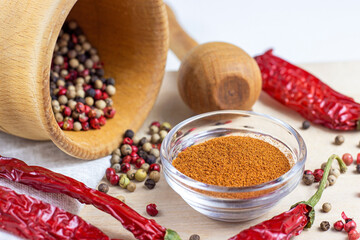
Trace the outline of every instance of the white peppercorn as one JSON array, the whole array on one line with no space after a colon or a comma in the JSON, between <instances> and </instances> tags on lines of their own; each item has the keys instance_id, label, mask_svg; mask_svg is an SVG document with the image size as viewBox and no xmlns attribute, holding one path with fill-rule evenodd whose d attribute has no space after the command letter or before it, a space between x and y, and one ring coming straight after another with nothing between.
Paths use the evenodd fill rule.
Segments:
<instances>
[{"instance_id":1,"label":"white peppercorn","mask_svg":"<svg viewBox=\"0 0 360 240\"><path fill-rule=\"evenodd\" d=\"M62 40L69 41L70 39L70 35L67 33L63 33L61 37Z\"/></svg>"},{"instance_id":2,"label":"white peppercorn","mask_svg":"<svg viewBox=\"0 0 360 240\"><path fill-rule=\"evenodd\" d=\"M131 146L129 144L125 144L121 146L121 154L124 156L131 154L132 150Z\"/></svg>"},{"instance_id":3,"label":"white peppercorn","mask_svg":"<svg viewBox=\"0 0 360 240\"><path fill-rule=\"evenodd\" d=\"M340 173L339 169L334 168L332 169L331 169L329 174L335 176L336 178L340 176L341 173Z\"/></svg>"},{"instance_id":4,"label":"white peppercorn","mask_svg":"<svg viewBox=\"0 0 360 240\"><path fill-rule=\"evenodd\" d=\"M79 72L81 72L85 70L85 68L83 64L79 64L79 66L75 69Z\"/></svg>"},{"instance_id":5,"label":"white peppercorn","mask_svg":"<svg viewBox=\"0 0 360 240\"><path fill-rule=\"evenodd\" d=\"M66 95L68 98L69 99L74 99L76 96L76 91L74 90L69 90L69 88L66 94Z\"/></svg>"},{"instance_id":6,"label":"white peppercorn","mask_svg":"<svg viewBox=\"0 0 360 240\"><path fill-rule=\"evenodd\" d=\"M106 92L109 93L107 94L111 96L115 95L116 91L116 89L113 85L110 85L106 86Z\"/></svg>"},{"instance_id":7,"label":"white peppercorn","mask_svg":"<svg viewBox=\"0 0 360 240\"><path fill-rule=\"evenodd\" d=\"M158 143L160 140L160 135L158 134L153 134L151 137L151 142L154 144Z\"/></svg>"},{"instance_id":8,"label":"white peppercorn","mask_svg":"<svg viewBox=\"0 0 360 240\"><path fill-rule=\"evenodd\" d=\"M112 155L116 155L121 156L121 152L119 148L116 148L112 153Z\"/></svg>"},{"instance_id":9,"label":"white peppercorn","mask_svg":"<svg viewBox=\"0 0 360 240\"><path fill-rule=\"evenodd\" d=\"M328 177L329 185L331 186L335 184L337 179L334 175L329 175Z\"/></svg>"},{"instance_id":10,"label":"white peppercorn","mask_svg":"<svg viewBox=\"0 0 360 240\"><path fill-rule=\"evenodd\" d=\"M52 106L60 106L59 102L56 100L52 100Z\"/></svg>"},{"instance_id":11,"label":"white peppercorn","mask_svg":"<svg viewBox=\"0 0 360 240\"><path fill-rule=\"evenodd\" d=\"M160 139L162 142L168 133L166 130L162 130L159 132L160 138Z\"/></svg>"},{"instance_id":12,"label":"white peppercorn","mask_svg":"<svg viewBox=\"0 0 360 240\"><path fill-rule=\"evenodd\" d=\"M69 22L68 25L69 29L74 30L78 27L76 26L78 26L76 21L73 20Z\"/></svg>"},{"instance_id":13,"label":"white peppercorn","mask_svg":"<svg viewBox=\"0 0 360 240\"><path fill-rule=\"evenodd\" d=\"M57 122L59 122L63 121L63 116L60 112L56 112L58 113L55 113L55 118Z\"/></svg>"},{"instance_id":14,"label":"white peppercorn","mask_svg":"<svg viewBox=\"0 0 360 240\"><path fill-rule=\"evenodd\" d=\"M85 67L89 69L93 67L94 64L92 60L91 59L87 59L84 64L85 64Z\"/></svg>"},{"instance_id":15,"label":"white peppercorn","mask_svg":"<svg viewBox=\"0 0 360 240\"><path fill-rule=\"evenodd\" d=\"M74 122L73 126L73 130L76 131L81 131L82 129L82 124L80 122L76 121L77 122Z\"/></svg>"},{"instance_id":16,"label":"white peppercorn","mask_svg":"<svg viewBox=\"0 0 360 240\"><path fill-rule=\"evenodd\" d=\"M104 100L98 100L95 102L95 106L100 109L104 109L106 106L106 104Z\"/></svg>"},{"instance_id":17,"label":"white peppercorn","mask_svg":"<svg viewBox=\"0 0 360 240\"><path fill-rule=\"evenodd\" d=\"M140 140L140 138L136 135L134 135L132 139L133 140L133 144L136 145L138 145Z\"/></svg>"},{"instance_id":18,"label":"white peppercorn","mask_svg":"<svg viewBox=\"0 0 360 240\"><path fill-rule=\"evenodd\" d=\"M67 104L67 105L71 110L75 110L75 109L77 102L71 99L70 99Z\"/></svg>"},{"instance_id":19,"label":"white peppercorn","mask_svg":"<svg viewBox=\"0 0 360 240\"><path fill-rule=\"evenodd\" d=\"M95 54L91 56L92 61L96 63L99 62L100 59L98 55Z\"/></svg>"},{"instance_id":20,"label":"white peppercorn","mask_svg":"<svg viewBox=\"0 0 360 240\"><path fill-rule=\"evenodd\" d=\"M91 97L89 96L85 98L85 104L89 106L92 106L94 103L94 99Z\"/></svg>"},{"instance_id":21,"label":"white peppercorn","mask_svg":"<svg viewBox=\"0 0 360 240\"><path fill-rule=\"evenodd\" d=\"M153 148L152 147L151 143L147 142L146 143L142 145L142 149L147 152L151 152L149 151Z\"/></svg>"},{"instance_id":22,"label":"white peppercorn","mask_svg":"<svg viewBox=\"0 0 360 240\"><path fill-rule=\"evenodd\" d=\"M72 58L69 62L70 67L75 68L77 68L79 66L79 62L76 58Z\"/></svg>"},{"instance_id":23,"label":"white peppercorn","mask_svg":"<svg viewBox=\"0 0 360 240\"><path fill-rule=\"evenodd\" d=\"M163 122L160 127L160 130L164 130L169 131L171 128L171 124L167 122Z\"/></svg>"},{"instance_id":24,"label":"white peppercorn","mask_svg":"<svg viewBox=\"0 0 360 240\"><path fill-rule=\"evenodd\" d=\"M64 58L60 55L59 55L55 57L53 61L55 63L53 64L62 65L64 62Z\"/></svg>"},{"instance_id":25,"label":"white peppercorn","mask_svg":"<svg viewBox=\"0 0 360 240\"><path fill-rule=\"evenodd\" d=\"M55 113L59 113L61 110L60 104L59 106L54 106L52 107L53 109L54 114Z\"/></svg>"},{"instance_id":26,"label":"white peppercorn","mask_svg":"<svg viewBox=\"0 0 360 240\"><path fill-rule=\"evenodd\" d=\"M135 174L137 170L133 169L131 169L126 173L128 178L131 180L135 179Z\"/></svg>"},{"instance_id":27,"label":"white peppercorn","mask_svg":"<svg viewBox=\"0 0 360 240\"><path fill-rule=\"evenodd\" d=\"M91 49L91 44L88 42L84 42L82 46L82 48L86 51L87 51Z\"/></svg>"},{"instance_id":28,"label":"white peppercorn","mask_svg":"<svg viewBox=\"0 0 360 240\"><path fill-rule=\"evenodd\" d=\"M95 81L94 86L95 89L101 89L103 85L103 82L99 79Z\"/></svg>"},{"instance_id":29,"label":"white peppercorn","mask_svg":"<svg viewBox=\"0 0 360 240\"><path fill-rule=\"evenodd\" d=\"M77 52L74 50L70 50L68 53L68 57L71 59L73 59L77 56Z\"/></svg>"},{"instance_id":30,"label":"white peppercorn","mask_svg":"<svg viewBox=\"0 0 360 240\"><path fill-rule=\"evenodd\" d=\"M76 97L84 98L85 96L85 91L82 89L80 89L76 91Z\"/></svg>"},{"instance_id":31,"label":"white peppercorn","mask_svg":"<svg viewBox=\"0 0 360 240\"><path fill-rule=\"evenodd\" d=\"M159 128L157 126L153 125L151 126L150 127L150 134L160 133L159 132Z\"/></svg>"},{"instance_id":32,"label":"white peppercorn","mask_svg":"<svg viewBox=\"0 0 360 240\"><path fill-rule=\"evenodd\" d=\"M330 211L332 207L330 203L327 202L323 204L322 207L322 211L326 213L329 212L330 212Z\"/></svg>"},{"instance_id":33,"label":"white peppercorn","mask_svg":"<svg viewBox=\"0 0 360 240\"><path fill-rule=\"evenodd\" d=\"M126 189L131 192L134 192L136 188L136 184L132 182L131 182L127 185Z\"/></svg>"},{"instance_id":34,"label":"white peppercorn","mask_svg":"<svg viewBox=\"0 0 360 240\"><path fill-rule=\"evenodd\" d=\"M56 83L57 86L60 87L64 87L66 83L65 82L63 79L58 79Z\"/></svg>"},{"instance_id":35,"label":"white peppercorn","mask_svg":"<svg viewBox=\"0 0 360 240\"><path fill-rule=\"evenodd\" d=\"M149 175L149 179L151 179L155 181L156 182L158 182L160 179L160 173L157 171L151 171Z\"/></svg>"},{"instance_id":36,"label":"white peppercorn","mask_svg":"<svg viewBox=\"0 0 360 240\"><path fill-rule=\"evenodd\" d=\"M78 40L80 43L84 43L86 40L86 36L84 35L80 35L78 36Z\"/></svg>"},{"instance_id":37,"label":"white peppercorn","mask_svg":"<svg viewBox=\"0 0 360 240\"><path fill-rule=\"evenodd\" d=\"M75 84L78 84L82 86L85 82L84 78L82 77L78 77L77 79L76 77Z\"/></svg>"},{"instance_id":38,"label":"white peppercorn","mask_svg":"<svg viewBox=\"0 0 360 240\"><path fill-rule=\"evenodd\" d=\"M144 169L147 173L149 171L150 165L147 163L143 163L140 168L140 169Z\"/></svg>"},{"instance_id":39,"label":"white peppercorn","mask_svg":"<svg viewBox=\"0 0 360 240\"><path fill-rule=\"evenodd\" d=\"M156 148L152 148L149 153L157 158L160 156L160 151Z\"/></svg>"},{"instance_id":40,"label":"white peppercorn","mask_svg":"<svg viewBox=\"0 0 360 240\"><path fill-rule=\"evenodd\" d=\"M58 100L61 105L63 105L67 104L68 100L66 96L65 95L61 95L58 99Z\"/></svg>"},{"instance_id":41,"label":"white peppercorn","mask_svg":"<svg viewBox=\"0 0 360 240\"><path fill-rule=\"evenodd\" d=\"M119 155L114 155L116 154L112 155L111 159L110 160L110 161L112 165L118 163L120 163L121 159Z\"/></svg>"}]
</instances>

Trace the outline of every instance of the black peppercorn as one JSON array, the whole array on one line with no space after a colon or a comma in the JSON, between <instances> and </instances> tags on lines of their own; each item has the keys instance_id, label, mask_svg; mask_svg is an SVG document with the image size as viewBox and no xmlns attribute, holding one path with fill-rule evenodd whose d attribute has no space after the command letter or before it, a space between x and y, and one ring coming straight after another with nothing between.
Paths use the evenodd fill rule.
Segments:
<instances>
[{"instance_id":1,"label":"black peppercorn","mask_svg":"<svg viewBox=\"0 0 360 240\"><path fill-rule=\"evenodd\" d=\"M130 129L129 129L125 131L124 137L128 137L128 138L132 139L134 135L134 132Z\"/></svg>"},{"instance_id":2,"label":"black peppercorn","mask_svg":"<svg viewBox=\"0 0 360 240\"><path fill-rule=\"evenodd\" d=\"M303 122L302 125L302 129L306 130L306 129L310 128L311 125L309 121L308 122L307 120Z\"/></svg>"},{"instance_id":3,"label":"black peppercorn","mask_svg":"<svg viewBox=\"0 0 360 240\"><path fill-rule=\"evenodd\" d=\"M322 221L320 225L320 229L323 231L325 231L329 230L330 226L330 223L327 221Z\"/></svg>"},{"instance_id":4,"label":"black peppercorn","mask_svg":"<svg viewBox=\"0 0 360 240\"><path fill-rule=\"evenodd\" d=\"M141 146L148 142L147 138L146 137L142 137L144 138L141 138L138 145Z\"/></svg>"},{"instance_id":5,"label":"black peppercorn","mask_svg":"<svg viewBox=\"0 0 360 240\"><path fill-rule=\"evenodd\" d=\"M145 162L149 164L150 165L156 163L156 157L152 155L148 154L145 160Z\"/></svg>"},{"instance_id":6,"label":"black peppercorn","mask_svg":"<svg viewBox=\"0 0 360 240\"><path fill-rule=\"evenodd\" d=\"M146 160L147 158L147 154L144 150L140 149L140 151L139 149L137 153L142 159Z\"/></svg>"},{"instance_id":7,"label":"black peppercorn","mask_svg":"<svg viewBox=\"0 0 360 240\"><path fill-rule=\"evenodd\" d=\"M80 63L84 63L86 60L87 59L85 54L79 54L78 56L77 54L77 59L78 59Z\"/></svg>"},{"instance_id":8,"label":"black peppercorn","mask_svg":"<svg viewBox=\"0 0 360 240\"><path fill-rule=\"evenodd\" d=\"M102 183L98 186L98 190L101 192L107 193L109 191L109 187L106 183Z\"/></svg>"},{"instance_id":9,"label":"black peppercorn","mask_svg":"<svg viewBox=\"0 0 360 240\"><path fill-rule=\"evenodd\" d=\"M86 92L86 96L89 96L93 98L95 97L96 93L95 89L91 88L89 88Z\"/></svg>"},{"instance_id":10,"label":"black peppercorn","mask_svg":"<svg viewBox=\"0 0 360 240\"><path fill-rule=\"evenodd\" d=\"M144 184L148 189L153 189L156 185L155 181L151 179L147 179Z\"/></svg>"},{"instance_id":11,"label":"black peppercorn","mask_svg":"<svg viewBox=\"0 0 360 240\"><path fill-rule=\"evenodd\" d=\"M81 103L85 104L85 99L81 97L76 97L74 100L77 102L81 102Z\"/></svg>"},{"instance_id":12,"label":"black peppercorn","mask_svg":"<svg viewBox=\"0 0 360 240\"><path fill-rule=\"evenodd\" d=\"M104 69L100 68L101 69L96 69L96 75L99 75L97 76L102 77L104 74Z\"/></svg>"},{"instance_id":13,"label":"black peppercorn","mask_svg":"<svg viewBox=\"0 0 360 240\"><path fill-rule=\"evenodd\" d=\"M200 240L200 236L196 234L194 234L190 236L189 240Z\"/></svg>"},{"instance_id":14,"label":"black peppercorn","mask_svg":"<svg viewBox=\"0 0 360 240\"><path fill-rule=\"evenodd\" d=\"M106 79L106 85L115 85L115 80L113 78L110 78Z\"/></svg>"},{"instance_id":15,"label":"black peppercorn","mask_svg":"<svg viewBox=\"0 0 360 240\"><path fill-rule=\"evenodd\" d=\"M360 164L357 164L356 169L357 173L360 173Z\"/></svg>"}]
</instances>

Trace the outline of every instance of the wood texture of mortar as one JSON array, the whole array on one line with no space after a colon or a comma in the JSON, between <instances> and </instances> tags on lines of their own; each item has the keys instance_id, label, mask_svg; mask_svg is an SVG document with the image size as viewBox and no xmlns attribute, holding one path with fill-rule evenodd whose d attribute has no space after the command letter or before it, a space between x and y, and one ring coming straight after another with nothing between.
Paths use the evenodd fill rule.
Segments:
<instances>
[{"instance_id":1,"label":"wood texture of mortar","mask_svg":"<svg viewBox=\"0 0 360 240\"><path fill-rule=\"evenodd\" d=\"M0 64L0 130L21 137L36 140L51 140L62 150L75 157L85 159L95 159L109 154L121 142L121 134L126 128L138 129L151 109L158 93L164 72L168 45L168 26L165 6L161 0L58 0L54 1L18 0L5 0L0 3ZM105 63L105 72L106 76L115 78L116 82L117 93L113 98L117 113L114 119L109 120L102 129L84 132L63 131L59 128L52 112L49 85L49 75L53 50L62 25L67 18L76 20L83 29L90 43L98 49L101 60Z\"/></svg>"}]
</instances>

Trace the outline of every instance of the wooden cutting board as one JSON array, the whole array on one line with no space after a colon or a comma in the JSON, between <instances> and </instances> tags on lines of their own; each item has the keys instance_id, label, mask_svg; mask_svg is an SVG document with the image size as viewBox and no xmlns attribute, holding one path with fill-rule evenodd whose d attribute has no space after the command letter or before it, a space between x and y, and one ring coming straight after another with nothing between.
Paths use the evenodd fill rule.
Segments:
<instances>
[{"instance_id":1,"label":"wooden cutting board","mask_svg":"<svg viewBox=\"0 0 360 240\"><path fill-rule=\"evenodd\" d=\"M188 239L190 235L195 233L200 235L202 240L225 240L242 230L274 216L289 209L291 205L302 200L307 200L316 190L316 184L307 187L302 183L291 193L283 199L265 215L257 219L241 223L228 223L212 220L191 209L167 184L163 177L154 190L148 190L139 182L136 190L133 194L119 187L110 187L109 195L116 196L123 195L126 199L126 203L146 217L145 206L149 203L157 203L159 211L159 215L155 217L156 221L167 228L175 229L184 240ZM341 155L346 152L351 153L356 159L356 154L360 152L358 145L360 140L360 132L344 132L340 133L346 138L344 144L337 146L333 144L334 138L339 132L329 130L320 126L313 126L307 130L300 130L303 118L295 112L283 106L268 96L263 92L253 110L257 112L268 114L287 122L300 132L305 140L308 150L308 157L305 168L313 170L321 165L333 153ZM296 238L305 240L312 239L347 239L347 234L331 230L324 232L319 230L320 222L326 220L332 224L341 218L340 214L343 210L351 217L360 224L360 187L358 187L360 180L360 174L355 173L356 166L352 164L346 174L340 176L335 185L326 189L322 198L316 208L316 219L312 228L304 231L301 235ZM301 66L319 77L330 86L360 102L360 61L358 62L328 63L302 64ZM182 102L177 90L176 72L168 72L165 77L158 99L152 111L143 126L139 134L143 135L150 123L155 120L162 121L168 121L173 125L193 115L190 109ZM85 206L80 213L82 217L114 238L127 239L135 239L116 220L91 206ZM328 213L320 212L321 206L325 202L331 202L332 210Z\"/></svg>"}]
</instances>

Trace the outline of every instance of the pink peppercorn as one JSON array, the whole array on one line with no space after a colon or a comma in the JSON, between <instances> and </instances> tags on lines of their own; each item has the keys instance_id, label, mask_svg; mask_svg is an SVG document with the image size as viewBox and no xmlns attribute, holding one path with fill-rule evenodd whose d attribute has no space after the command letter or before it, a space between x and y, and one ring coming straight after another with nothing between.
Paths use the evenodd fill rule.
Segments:
<instances>
[{"instance_id":1,"label":"pink peppercorn","mask_svg":"<svg viewBox=\"0 0 360 240\"><path fill-rule=\"evenodd\" d=\"M66 116L70 116L72 112L70 108L66 106L65 106L63 110L63 115Z\"/></svg>"},{"instance_id":2,"label":"pink peppercorn","mask_svg":"<svg viewBox=\"0 0 360 240\"><path fill-rule=\"evenodd\" d=\"M85 105L85 114L87 115L91 109L91 107L87 105Z\"/></svg>"},{"instance_id":3,"label":"pink peppercorn","mask_svg":"<svg viewBox=\"0 0 360 240\"><path fill-rule=\"evenodd\" d=\"M90 128L89 122L85 121L87 122L83 122L81 123L82 127L83 132L84 131L88 131Z\"/></svg>"},{"instance_id":4,"label":"pink peppercorn","mask_svg":"<svg viewBox=\"0 0 360 240\"><path fill-rule=\"evenodd\" d=\"M151 216L155 216L159 213L158 212L156 204L148 204L146 207L146 212Z\"/></svg>"},{"instance_id":5,"label":"pink peppercorn","mask_svg":"<svg viewBox=\"0 0 360 240\"><path fill-rule=\"evenodd\" d=\"M105 174L106 172L106 178L109 182L110 181L110 177L114 175L116 175L116 173L114 169L112 168L107 168Z\"/></svg>"},{"instance_id":6,"label":"pink peppercorn","mask_svg":"<svg viewBox=\"0 0 360 240\"><path fill-rule=\"evenodd\" d=\"M344 227L344 225L343 221L339 220L338 221L334 223L334 229L338 231L342 231Z\"/></svg>"},{"instance_id":7,"label":"pink peppercorn","mask_svg":"<svg viewBox=\"0 0 360 240\"><path fill-rule=\"evenodd\" d=\"M98 119L100 126L104 126L106 123L106 118L104 116L100 116Z\"/></svg>"},{"instance_id":8,"label":"pink peppercorn","mask_svg":"<svg viewBox=\"0 0 360 240\"><path fill-rule=\"evenodd\" d=\"M111 176L110 177L110 183L113 185L118 185L119 183L120 177L116 174Z\"/></svg>"},{"instance_id":9,"label":"pink peppercorn","mask_svg":"<svg viewBox=\"0 0 360 240\"><path fill-rule=\"evenodd\" d=\"M138 151L138 147L134 145L131 146L132 150L132 153L137 153Z\"/></svg>"},{"instance_id":10,"label":"pink peppercorn","mask_svg":"<svg viewBox=\"0 0 360 240\"><path fill-rule=\"evenodd\" d=\"M305 170L304 173L304 175L313 175L313 172L310 170Z\"/></svg>"},{"instance_id":11,"label":"pink peppercorn","mask_svg":"<svg viewBox=\"0 0 360 240\"><path fill-rule=\"evenodd\" d=\"M96 88L95 93L94 99L96 100L100 100L102 98L102 94L101 90L97 89Z\"/></svg>"},{"instance_id":12,"label":"pink peppercorn","mask_svg":"<svg viewBox=\"0 0 360 240\"><path fill-rule=\"evenodd\" d=\"M131 144L133 144L133 140L131 138L125 137L123 140L123 144L133 145Z\"/></svg>"},{"instance_id":13,"label":"pink peppercorn","mask_svg":"<svg viewBox=\"0 0 360 240\"><path fill-rule=\"evenodd\" d=\"M131 157L130 155L126 155L124 158L123 156L122 163L131 163L132 158Z\"/></svg>"},{"instance_id":14,"label":"pink peppercorn","mask_svg":"<svg viewBox=\"0 0 360 240\"><path fill-rule=\"evenodd\" d=\"M73 122L69 120L65 121L64 121L62 129L63 128L65 130L72 130L73 128Z\"/></svg>"},{"instance_id":15,"label":"pink peppercorn","mask_svg":"<svg viewBox=\"0 0 360 240\"><path fill-rule=\"evenodd\" d=\"M360 153L357 154L356 164L359 165L360 163Z\"/></svg>"},{"instance_id":16,"label":"pink peppercorn","mask_svg":"<svg viewBox=\"0 0 360 240\"><path fill-rule=\"evenodd\" d=\"M92 129L100 129L100 125L99 120L95 118L91 118L90 121L90 125Z\"/></svg>"},{"instance_id":17,"label":"pink peppercorn","mask_svg":"<svg viewBox=\"0 0 360 240\"><path fill-rule=\"evenodd\" d=\"M85 105L83 103L79 102L75 105L75 108L78 113L84 113L85 111Z\"/></svg>"},{"instance_id":18,"label":"pink peppercorn","mask_svg":"<svg viewBox=\"0 0 360 240\"><path fill-rule=\"evenodd\" d=\"M79 121L82 123L87 122L89 118L84 114L80 114L79 117Z\"/></svg>"},{"instance_id":19,"label":"pink peppercorn","mask_svg":"<svg viewBox=\"0 0 360 240\"><path fill-rule=\"evenodd\" d=\"M104 114L106 118L113 118L116 112L115 109L114 109L111 107L105 107L103 111L104 111Z\"/></svg>"},{"instance_id":20,"label":"pink peppercorn","mask_svg":"<svg viewBox=\"0 0 360 240\"><path fill-rule=\"evenodd\" d=\"M150 126L156 126L156 127L160 128L160 123L161 122L156 121L152 122Z\"/></svg>"},{"instance_id":21,"label":"pink peppercorn","mask_svg":"<svg viewBox=\"0 0 360 240\"><path fill-rule=\"evenodd\" d=\"M351 229L353 230L349 231L348 235L348 239L351 240L358 240L360 238L360 234L355 230L357 229Z\"/></svg>"},{"instance_id":22,"label":"pink peppercorn","mask_svg":"<svg viewBox=\"0 0 360 240\"><path fill-rule=\"evenodd\" d=\"M137 159L139 159L140 158L136 152L132 152L130 155L131 157L131 163L134 164L136 163Z\"/></svg>"},{"instance_id":23,"label":"pink peppercorn","mask_svg":"<svg viewBox=\"0 0 360 240\"><path fill-rule=\"evenodd\" d=\"M343 211L341 215L344 220L345 220L344 229L346 232L350 232L351 230L356 229L356 224L354 220L350 218L349 219Z\"/></svg>"},{"instance_id":24,"label":"pink peppercorn","mask_svg":"<svg viewBox=\"0 0 360 240\"><path fill-rule=\"evenodd\" d=\"M122 163L121 166L121 172L126 173L131 169L131 167L129 163Z\"/></svg>"},{"instance_id":25,"label":"pink peppercorn","mask_svg":"<svg viewBox=\"0 0 360 240\"><path fill-rule=\"evenodd\" d=\"M342 157L342 159L347 166L351 165L353 162L353 158L351 154L347 153L345 153Z\"/></svg>"},{"instance_id":26,"label":"pink peppercorn","mask_svg":"<svg viewBox=\"0 0 360 240\"><path fill-rule=\"evenodd\" d=\"M150 165L149 172L153 171L157 171L160 172L160 165L156 163L154 163Z\"/></svg>"},{"instance_id":27,"label":"pink peppercorn","mask_svg":"<svg viewBox=\"0 0 360 240\"><path fill-rule=\"evenodd\" d=\"M65 88L61 88L58 93L58 96L65 95L67 93L67 89Z\"/></svg>"},{"instance_id":28,"label":"pink peppercorn","mask_svg":"<svg viewBox=\"0 0 360 240\"><path fill-rule=\"evenodd\" d=\"M62 128L63 128L64 122L62 121L60 122L58 122L59 127Z\"/></svg>"},{"instance_id":29,"label":"pink peppercorn","mask_svg":"<svg viewBox=\"0 0 360 240\"><path fill-rule=\"evenodd\" d=\"M141 158L138 158L136 161L135 165L138 169L139 168L145 163L145 160Z\"/></svg>"},{"instance_id":30,"label":"pink peppercorn","mask_svg":"<svg viewBox=\"0 0 360 240\"><path fill-rule=\"evenodd\" d=\"M89 118L95 118L96 116L96 110L92 109L87 113L89 114L87 114Z\"/></svg>"},{"instance_id":31,"label":"pink peppercorn","mask_svg":"<svg viewBox=\"0 0 360 240\"><path fill-rule=\"evenodd\" d=\"M108 95L105 91L104 93L103 91L101 99L104 100L105 100L110 97Z\"/></svg>"},{"instance_id":32,"label":"pink peppercorn","mask_svg":"<svg viewBox=\"0 0 360 240\"><path fill-rule=\"evenodd\" d=\"M315 180L313 181L318 182L322 179L324 172L322 169L315 169L313 174L315 179Z\"/></svg>"}]
</instances>

